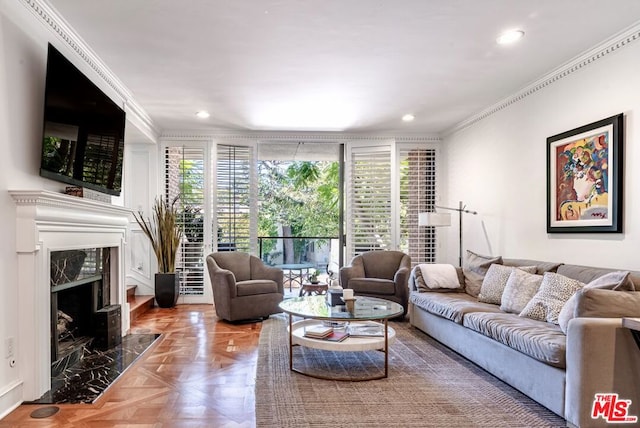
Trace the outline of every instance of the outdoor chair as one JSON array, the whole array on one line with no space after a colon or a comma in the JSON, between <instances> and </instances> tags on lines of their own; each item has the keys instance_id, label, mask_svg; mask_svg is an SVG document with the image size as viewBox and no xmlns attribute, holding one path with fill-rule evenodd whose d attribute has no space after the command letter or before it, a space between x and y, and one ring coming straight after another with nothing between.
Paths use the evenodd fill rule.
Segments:
<instances>
[{"instance_id":1,"label":"outdoor chair","mask_svg":"<svg viewBox=\"0 0 640 428\"><path fill-rule=\"evenodd\" d=\"M267 266L257 257L245 253L231 251L233 252L218 252L208 255L206 259L213 292L215 310L219 318L232 322L244 320L264 319L269 317L269 315L281 312L278 305L283 300L284 294L283 280L284 278L282 269Z\"/></svg>"},{"instance_id":2,"label":"outdoor chair","mask_svg":"<svg viewBox=\"0 0 640 428\"><path fill-rule=\"evenodd\" d=\"M404 309L403 316L407 313L409 292L408 287L408 280L411 269L411 257L399 251L384 251L380 250L366 252L355 256L351 261L350 266L346 266L340 269L340 283L343 288L353 289L356 296L367 296L380 298L396 302L402 305Z\"/></svg>"}]
</instances>

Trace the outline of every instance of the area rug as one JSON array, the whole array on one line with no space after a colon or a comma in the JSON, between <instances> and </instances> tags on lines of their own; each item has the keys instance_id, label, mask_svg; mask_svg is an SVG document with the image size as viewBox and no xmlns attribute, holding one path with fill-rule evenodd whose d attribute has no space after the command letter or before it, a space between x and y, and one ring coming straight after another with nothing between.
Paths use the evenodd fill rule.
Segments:
<instances>
[{"instance_id":1,"label":"area rug","mask_svg":"<svg viewBox=\"0 0 640 428\"><path fill-rule=\"evenodd\" d=\"M289 371L287 318L281 314L272 317L263 323L260 339L255 391L256 427L564 427L567 423L561 418L405 322L389 322L397 334L397 340L390 348L388 378L359 382L320 380ZM294 347L294 365L305 370L335 370L340 373L376 370L383 364L382 353L375 351L360 354L359 360L349 353L313 350L303 347Z\"/></svg>"}]
</instances>

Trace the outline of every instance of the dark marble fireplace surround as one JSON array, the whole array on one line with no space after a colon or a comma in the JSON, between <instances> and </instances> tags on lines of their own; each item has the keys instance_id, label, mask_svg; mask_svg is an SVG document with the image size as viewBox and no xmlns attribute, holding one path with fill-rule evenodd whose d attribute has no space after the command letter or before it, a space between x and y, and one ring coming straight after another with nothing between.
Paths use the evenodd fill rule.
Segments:
<instances>
[{"instance_id":1,"label":"dark marble fireplace surround","mask_svg":"<svg viewBox=\"0 0 640 428\"><path fill-rule=\"evenodd\" d=\"M104 348L105 341L99 336L105 334L105 330L99 327L98 311L109 306L110 287L109 268L110 248L90 248L51 252L50 268L51 294L51 346L52 378L59 374L55 367L67 366L65 359L78 359L77 355L85 346L91 349L97 347ZM121 327L119 323L114 329L120 331Z\"/></svg>"}]
</instances>

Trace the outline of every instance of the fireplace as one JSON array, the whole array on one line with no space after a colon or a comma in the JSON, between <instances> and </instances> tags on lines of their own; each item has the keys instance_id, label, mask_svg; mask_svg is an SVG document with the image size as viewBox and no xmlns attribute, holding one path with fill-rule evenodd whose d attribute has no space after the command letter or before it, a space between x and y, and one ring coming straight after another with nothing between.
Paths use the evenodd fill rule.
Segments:
<instances>
[{"instance_id":1,"label":"fireplace","mask_svg":"<svg viewBox=\"0 0 640 428\"><path fill-rule=\"evenodd\" d=\"M111 306L109 290L110 286L109 273L110 248L92 248L58 251L51 252L50 282L51 286L51 360L54 367L51 375L56 376L55 367L65 366L59 362L86 347L95 347L104 348L105 329L100 327L99 310Z\"/></svg>"},{"instance_id":2,"label":"fireplace","mask_svg":"<svg viewBox=\"0 0 640 428\"><path fill-rule=\"evenodd\" d=\"M87 334L85 327L94 325L95 319L88 319L108 307L119 306L119 338L129 329L128 305L126 301L125 276L125 245L129 224L133 219L129 209L100 202L47 191L29 191L9 191L16 204L16 237L19 291L19 317L18 364L22 382L17 386L24 401L36 400L51 388L52 363L68 352L67 343L59 340L57 328L59 309L72 319L76 325L73 335L95 335L95 331ZM88 254L80 266L82 271L75 276L72 258L58 257L65 252L78 253L95 251L95 256ZM100 269L88 270L86 261L92 257L96 259L90 265L94 268L100 264ZM80 302L83 309L73 309L68 302ZM52 261L63 259L63 263L52 268Z\"/></svg>"}]
</instances>

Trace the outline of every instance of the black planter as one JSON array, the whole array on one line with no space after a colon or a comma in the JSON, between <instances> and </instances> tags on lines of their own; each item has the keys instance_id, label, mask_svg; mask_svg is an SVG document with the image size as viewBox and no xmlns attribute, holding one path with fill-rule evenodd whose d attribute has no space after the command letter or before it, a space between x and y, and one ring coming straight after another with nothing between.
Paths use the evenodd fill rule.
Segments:
<instances>
[{"instance_id":1,"label":"black planter","mask_svg":"<svg viewBox=\"0 0 640 428\"><path fill-rule=\"evenodd\" d=\"M155 298L159 307L164 308L170 308L176 305L179 293L179 276L175 273L155 273Z\"/></svg>"}]
</instances>

